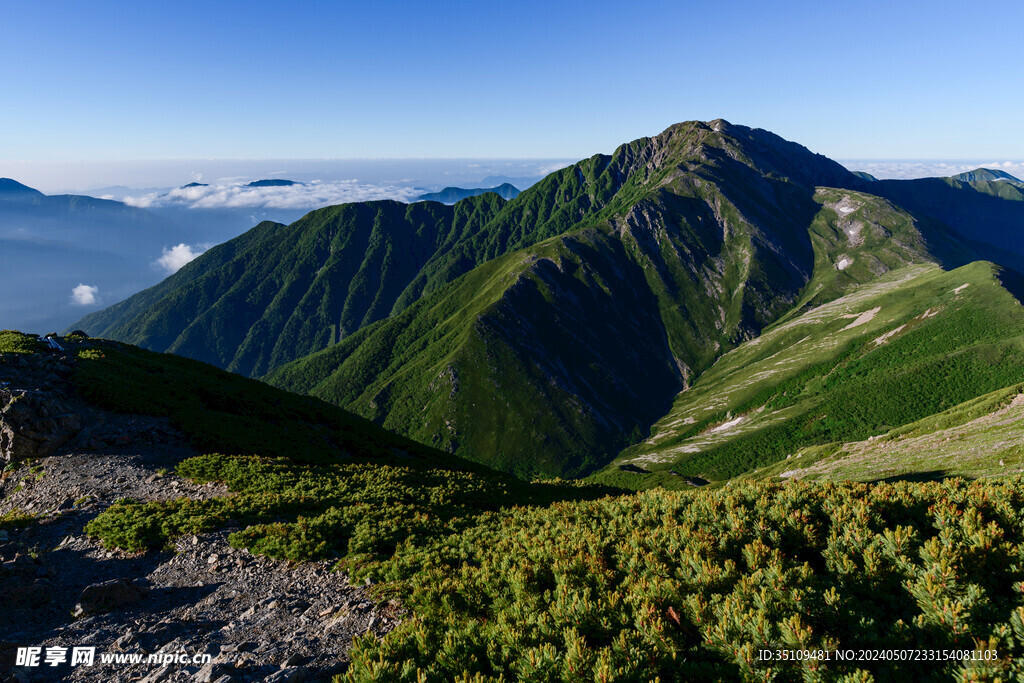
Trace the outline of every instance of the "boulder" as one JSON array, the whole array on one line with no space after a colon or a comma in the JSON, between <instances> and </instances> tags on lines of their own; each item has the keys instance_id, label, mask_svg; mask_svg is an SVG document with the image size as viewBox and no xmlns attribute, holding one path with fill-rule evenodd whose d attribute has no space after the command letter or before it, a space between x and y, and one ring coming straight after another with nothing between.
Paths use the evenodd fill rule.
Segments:
<instances>
[{"instance_id":1,"label":"boulder","mask_svg":"<svg viewBox=\"0 0 1024 683\"><path fill-rule=\"evenodd\" d=\"M43 457L49 455L76 436L83 426L82 418L69 410L62 401L42 393L0 389L0 464L7 464L28 458Z\"/></svg>"},{"instance_id":2,"label":"boulder","mask_svg":"<svg viewBox=\"0 0 1024 683\"><path fill-rule=\"evenodd\" d=\"M76 617L81 615L110 609L134 602L142 598L145 592L143 588L136 583L125 578L89 585L85 588L80 596L74 612Z\"/></svg>"}]
</instances>

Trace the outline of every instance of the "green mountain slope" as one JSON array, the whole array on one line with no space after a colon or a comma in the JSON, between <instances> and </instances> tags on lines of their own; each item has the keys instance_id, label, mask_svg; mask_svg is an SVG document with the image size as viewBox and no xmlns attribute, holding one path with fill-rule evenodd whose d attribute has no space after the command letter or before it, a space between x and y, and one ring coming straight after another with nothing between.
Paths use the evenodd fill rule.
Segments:
<instances>
[{"instance_id":1,"label":"green mountain slope","mask_svg":"<svg viewBox=\"0 0 1024 683\"><path fill-rule=\"evenodd\" d=\"M977 168L977 169L952 176L956 180L967 182L988 181L1006 182L1020 184L1024 182L1014 176L1003 171L984 168Z\"/></svg>"},{"instance_id":2,"label":"green mountain slope","mask_svg":"<svg viewBox=\"0 0 1024 683\"><path fill-rule=\"evenodd\" d=\"M387 201L350 204L314 211L288 227L268 222L202 255L163 283L75 324L91 334L111 337L148 348L187 356L244 374L260 374L280 364L328 346L366 324L386 317L404 289L438 247L466 232L474 232L499 210L504 201L492 194L470 199L451 207L433 203L404 204Z\"/></svg>"},{"instance_id":3,"label":"green mountain slope","mask_svg":"<svg viewBox=\"0 0 1024 683\"><path fill-rule=\"evenodd\" d=\"M634 190L632 207L601 222L491 261L390 319L360 331L341 344L273 371L266 380L290 390L312 393L422 441L521 475L581 474L608 461L666 411L673 396L735 344L752 337L800 301L810 307L906 263L935 262L932 250L954 256L961 247L933 224L922 224L878 198L849 191L810 188L759 169L734 140L708 128L707 144L667 150L677 155L645 194ZM671 136L648 143L671 148Z\"/></svg>"},{"instance_id":4,"label":"green mountain slope","mask_svg":"<svg viewBox=\"0 0 1024 683\"><path fill-rule=\"evenodd\" d=\"M848 183L853 177L838 164L767 132L719 122L674 125L656 138L642 138L620 147L613 155L597 155L554 173L506 204L490 193L446 207L376 202L317 210L285 229L267 230L265 224L220 252L204 254L192 262L188 275L74 324L90 333L127 341L150 349L178 353L255 376L283 363L327 346L362 326L401 310L486 261L574 229L622 215L664 181L695 169L708 169L712 182L729 181L731 198L742 215L748 203L755 214L769 204L784 202L770 211L813 212L806 198L772 197L767 185L756 192L769 194L747 200L742 196L747 177L718 178L714 169L757 162L760 170L747 172L753 178L775 175L801 185ZM788 249L808 249L802 237L780 233L773 248L789 260Z\"/></svg>"},{"instance_id":5,"label":"green mountain slope","mask_svg":"<svg viewBox=\"0 0 1024 683\"><path fill-rule=\"evenodd\" d=\"M71 328L84 328L96 334L112 337L109 333L123 325L125 321L144 316L150 307L157 305L165 298L190 284L209 270L217 270L254 244L267 238L284 225L268 221L261 223L237 238L212 248L203 254L203 260L200 265L195 259L161 282L118 303L84 317ZM156 332L152 347L167 346L171 327L169 320L162 334ZM138 321L140 328L146 324L144 317Z\"/></svg>"},{"instance_id":6,"label":"green mountain slope","mask_svg":"<svg viewBox=\"0 0 1024 683\"><path fill-rule=\"evenodd\" d=\"M729 350L758 336L765 327L828 302L907 264L931 263L953 268L998 251L998 240L959 236L940 222L876 196L875 187L925 200L919 186L866 182L839 165L770 133L720 121L683 123L555 172L507 203L490 193L454 204L371 202L315 211L288 227L266 225L192 263L180 279L107 312L105 334L208 361L301 392L309 392L418 440L523 475L581 474L607 463L621 450L645 437L651 425L668 412L674 398ZM952 180L937 181L953 204L969 191L973 201L995 201L1011 220L1023 202L1006 201ZM967 217L955 214L961 234ZM929 215L946 214L927 204Z\"/></svg>"},{"instance_id":7,"label":"green mountain slope","mask_svg":"<svg viewBox=\"0 0 1024 683\"><path fill-rule=\"evenodd\" d=\"M824 479L849 481L910 480L936 480L954 477L974 478L1013 477L1024 473L1024 384L1016 384L976 398L934 415L866 440L806 448L794 453L791 458L752 472L742 478Z\"/></svg>"},{"instance_id":8,"label":"green mountain slope","mask_svg":"<svg viewBox=\"0 0 1024 683\"><path fill-rule=\"evenodd\" d=\"M784 318L758 338L722 357L690 390L679 395L671 411L655 425L650 438L626 451L596 479L641 487L662 483L684 486L686 476L718 481L782 460L808 446L863 439L927 417L984 394L1024 380L1024 308L1000 285L998 267L979 261L949 272L924 264L900 268L833 301Z\"/></svg>"}]
</instances>

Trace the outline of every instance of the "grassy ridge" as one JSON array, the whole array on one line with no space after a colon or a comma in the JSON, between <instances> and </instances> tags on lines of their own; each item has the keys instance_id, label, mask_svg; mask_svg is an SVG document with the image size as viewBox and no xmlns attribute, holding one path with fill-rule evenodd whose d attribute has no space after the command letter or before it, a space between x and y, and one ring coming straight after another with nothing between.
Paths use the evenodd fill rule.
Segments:
<instances>
[{"instance_id":1,"label":"grassy ridge","mask_svg":"<svg viewBox=\"0 0 1024 683\"><path fill-rule=\"evenodd\" d=\"M805 404L790 419L710 449L676 467L680 472L696 474L703 472L717 479L736 475L755 466L780 459L806 445L865 438L893 427L913 422L984 394L1024 380L1024 316L1011 296L991 285L982 292L978 282L976 290L938 315L880 345L866 339L849 349L847 357L831 370L807 382L804 386L779 396L766 404L767 411Z\"/></svg>"},{"instance_id":2,"label":"grassy ridge","mask_svg":"<svg viewBox=\"0 0 1024 683\"><path fill-rule=\"evenodd\" d=\"M946 273L934 267L918 266L900 270L831 303L788 319L724 357L689 391L680 395L672 411L655 427L653 437L625 452L618 462L719 480L777 461L807 446L866 438L918 420L987 393L1024 380L1024 314L1019 303L999 285L996 268L981 262ZM619 486L647 485L642 476L623 472L615 464L596 479Z\"/></svg>"},{"instance_id":3,"label":"grassy ridge","mask_svg":"<svg viewBox=\"0 0 1024 683\"><path fill-rule=\"evenodd\" d=\"M92 403L116 411L167 417L202 450L285 457L307 462L333 461L347 457L392 459L398 454L471 468L475 466L387 431L369 421L311 397L295 395L190 359L152 352L115 342L93 339L65 344L78 355L73 378L78 393Z\"/></svg>"},{"instance_id":4,"label":"grassy ridge","mask_svg":"<svg viewBox=\"0 0 1024 683\"><path fill-rule=\"evenodd\" d=\"M783 476L804 479L819 479L872 481L902 478L917 480L928 480L959 476L971 478L986 477L1015 476L1024 471L1024 446L1021 441L1024 412L1024 384L1017 384L981 396L947 410L864 441L839 443L801 449L791 457L742 476L758 479Z\"/></svg>"}]
</instances>

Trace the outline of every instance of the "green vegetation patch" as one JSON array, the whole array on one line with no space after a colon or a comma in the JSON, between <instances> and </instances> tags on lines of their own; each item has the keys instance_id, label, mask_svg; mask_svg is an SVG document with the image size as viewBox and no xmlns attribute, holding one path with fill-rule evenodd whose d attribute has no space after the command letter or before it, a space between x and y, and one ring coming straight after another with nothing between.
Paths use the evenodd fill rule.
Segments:
<instances>
[{"instance_id":1,"label":"green vegetation patch","mask_svg":"<svg viewBox=\"0 0 1024 683\"><path fill-rule=\"evenodd\" d=\"M14 330L0 330L0 353L12 353L31 354L44 349L44 344L38 340L38 336L25 334Z\"/></svg>"},{"instance_id":2,"label":"green vegetation patch","mask_svg":"<svg viewBox=\"0 0 1024 683\"><path fill-rule=\"evenodd\" d=\"M864 441L828 444L803 449L786 459L742 476L760 479L783 476L804 479L820 479L870 481L897 479L930 480L959 476L968 478L1014 476L1024 471L1024 446L1021 439L1024 426L1024 385L1017 384L969 401L943 412Z\"/></svg>"},{"instance_id":3,"label":"green vegetation patch","mask_svg":"<svg viewBox=\"0 0 1024 683\"><path fill-rule=\"evenodd\" d=\"M25 527L31 524L36 518L34 513L21 512L18 508L14 508L5 513L0 516L0 530L6 530Z\"/></svg>"},{"instance_id":4,"label":"green vegetation patch","mask_svg":"<svg viewBox=\"0 0 1024 683\"><path fill-rule=\"evenodd\" d=\"M1024 500L1024 485L1019 481L879 484L749 484L691 494L657 491L592 502L559 503L548 508L515 508L482 517L477 524L447 538L414 538L378 571L389 577L408 576L406 603L416 615L385 638L363 637L353 651L348 681L784 680L949 680L950 675L988 680L1024 671L1024 564L1024 525L1018 512ZM807 650L953 648L996 651L996 662L971 662L969 670L958 662L760 663L757 652L761 647Z\"/></svg>"},{"instance_id":5,"label":"green vegetation patch","mask_svg":"<svg viewBox=\"0 0 1024 683\"><path fill-rule=\"evenodd\" d=\"M399 596L414 615L382 640L369 635L355 642L348 681L803 680L941 680L968 675L960 661L760 663L758 649L934 649L995 650L996 660L971 662L970 674L984 680L1024 673L1024 529L1022 480L926 483L745 483L687 494L662 490L617 497L605 497L606 490L558 483L527 484L499 475L366 463L301 465L282 459L207 455L182 462L178 473L195 481L224 481L233 494L213 501L120 502L96 518L86 530L107 544L133 550L163 546L178 534L202 532L236 522L244 528L230 536L231 545L290 560L337 557L355 581L373 576L382 592Z\"/></svg>"},{"instance_id":6,"label":"green vegetation patch","mask_svg":"<svg viewBox=\"0 0 1024 683\"><path fill-rule=\"evenodd\" d=\"M199 501L183 498L168 501L144 503L123 499L88 524L87 533L102 540L105 545L135 552L165 547L177 536L207 532L236 523L247 528L230 536L231 544L281 559L300 561L345 556L350 564L389 558L399 544L414 536L438 537L466 528L482 512L516 504L546 504L558 499L604 496L610 489L560 482L532 485L496 473L462 471L428 466L414 461L404 465L361 462L338 464L304 464L287 459L212 454L188 459L179 464L177 474L199 483L223 481L232 492L230 496Z\"/></svg>"}]
</instances>

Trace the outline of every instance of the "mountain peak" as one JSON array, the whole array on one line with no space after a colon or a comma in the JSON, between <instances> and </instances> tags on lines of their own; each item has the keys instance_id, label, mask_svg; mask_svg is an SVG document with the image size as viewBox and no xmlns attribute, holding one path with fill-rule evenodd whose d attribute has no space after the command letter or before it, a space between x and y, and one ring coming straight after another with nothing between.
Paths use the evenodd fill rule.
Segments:
<instances>
[{"instance_id":1,"label":"mountain peak","mask_svg":"<svg viewBox=\"0 0 1024 683\"><path fill-rule=\"evenodd\" d=\"M1023 181L1003 171L984 168L979 168L969 171L953 176L954 179L965 182L986 181L1005 181L1017 183L1022 183Z\"/></svg>"},{"instance_id":2,"label":"mountain peak","mask_svg":"<svg viewBox=\"0 0 1024 683\"><path fill-rule=\"evenodd\" d=\"M487 193L494 193L506 200L512 199L520 194L519 189L507 182L495 187L483 188L472 188L446 187L440 191L421 195L414 201L436 201L447 204L452 204L463 199Z\"/></svg>"},{"instance_id":3,"label":"mountain peak","mask_svg":"<svg viewBox=\"0 0 1024 683\"><path fill-rule=\"evenodd\" d=\"M249 183L245 186L254 188L263 187L280 187L291 186L299 184L295 181L284 179L261 179Z\"/></svg>"},{"instance_id":4,"label":"mountain peak","mask_svg":"<svg viewBox=\"0 0 1024 683\"><path fill-rule=\"evenodd\" d=\"M711 162L715 167L739 162L764 175L785 178L806 188L821 186L859 186L861 182L837 162L811 151L801 144L787 140L767 130L732 123L721 118L705 122L697 121L680 122L669 127L653 138L645 139L651 146L650 163L655 166L676 165L681 161L686 162L684 170L693 170L695 164L702 165Z\"/></svg>"},{"instance_id":5,"label":"mountain peak","mask_svg":"<svg viewBox=\"0 0 1024 683\"><path fill-rule=\"evenodd\" d=\"M24 198L41 196L45 196L41 192L9 178L0 178L0 198Z\"/></svg>"},{"instance_id":6,"label":"mountain peak","mask_svg":"<svg viewBox=\"0 0 1024 683\"><path fill-rule=\"evenodd\" d=\"M706 125L716 132L729 132L732 126L727 120L720 118L707 122Z\"/></svg>"}]
</instances>

